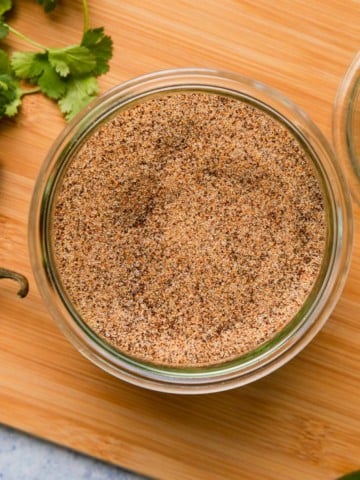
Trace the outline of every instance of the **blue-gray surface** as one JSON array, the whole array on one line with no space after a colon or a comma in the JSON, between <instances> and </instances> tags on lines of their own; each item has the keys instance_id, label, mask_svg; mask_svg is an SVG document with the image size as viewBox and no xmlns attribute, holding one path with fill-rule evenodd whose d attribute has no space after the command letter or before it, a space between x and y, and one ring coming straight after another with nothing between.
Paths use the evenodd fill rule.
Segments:
<instances>
[{"instance_id":1,"label":"blue-gray surface","mask_svg":"<svg viewBox=\"0 0 360 480\"><path fill-rule=\"evenodd\" d=\"M72 451L32 437L4 426L0 425L0 480L139 480L145 478Z\"/></svg>"}]
</instances>

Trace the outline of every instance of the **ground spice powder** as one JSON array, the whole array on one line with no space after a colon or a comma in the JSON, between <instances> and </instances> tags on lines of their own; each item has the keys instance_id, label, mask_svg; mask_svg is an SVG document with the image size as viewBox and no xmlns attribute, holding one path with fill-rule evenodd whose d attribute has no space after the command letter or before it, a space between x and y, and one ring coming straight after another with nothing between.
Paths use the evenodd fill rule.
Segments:
<instances>
[{"instance_id":1,"label":"ground spice powder","mask_svg":"<svg viewBox=\"0 0 360 480\"><path fill-rule=\"evenodd\" d=\"M233 98L210 93L188 92L152 98L119 113L90 136L72 160L64 175L55 203L53 219L53 245L57 271L69 298L83 319L97 334L123 353L142 360L170 366L201 366L220 363L249 352L270 339L293 319L306 300L319 273L325 248L326 222L323 194L312 163L292 133L263 110Z\"/></svg>"}]
</instances>

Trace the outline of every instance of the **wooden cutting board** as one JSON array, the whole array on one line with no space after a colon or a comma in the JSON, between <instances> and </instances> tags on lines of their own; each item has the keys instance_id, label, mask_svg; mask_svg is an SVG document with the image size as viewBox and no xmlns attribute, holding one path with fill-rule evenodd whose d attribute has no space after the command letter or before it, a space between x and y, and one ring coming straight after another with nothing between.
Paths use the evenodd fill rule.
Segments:
<instances>
[{"instance_id":1,"label":"wooden cutting board","mask_svg":"<svg viewBox=\"0 0 360 480\"><path fill-rule=\"evenodd\" d=\"M229 392L204 396L177 396L150 392L126 384L101 371L82 357L60 333L41 302L30 268L27 246L27 216L34 181L48 149L65 124L56 107L40 95L25 97L21 114L16 119L0 122L0 265L20 271L30 278L30 295L22 301L16 297L14 284L9 281L0 282L0 421L34 434L151 476L163 479L204 479L331 480L344 473L360 467L360 210L355 210L357 229L352 267L344 293L333 315L321 333L299 356L277 372L251 385ZM233 70L261 80L279 89L306 110L330 139L332 104L340 81L360 42L360 2L355 0L168 0L91 0L90 5L92 26L104 25L116 44L110 73L100 81L103 90L139 74L170 67L207 66ZM78 42L82 25L80 0L65 0L55 13L46 16L34 0L19 0L11 20L12 24L41 43L59 46ZM5 42L12 48L25 48L13 36Z\"/></svg>"}]
</instances>

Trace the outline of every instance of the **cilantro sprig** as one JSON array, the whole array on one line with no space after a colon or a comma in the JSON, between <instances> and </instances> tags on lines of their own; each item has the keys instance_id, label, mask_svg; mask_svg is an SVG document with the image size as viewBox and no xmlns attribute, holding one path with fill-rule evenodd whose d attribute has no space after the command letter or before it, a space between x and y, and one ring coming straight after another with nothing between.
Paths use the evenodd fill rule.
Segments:
<instances>
[{"instance_id":1,"label":"cilantro sprig","mask_svg":"<svg viewBox=\"0 0 360 480\"><path fill-rule=\"evenodd\" d=\"M0 49L0 117L5 115L9 117L13 116L17 113L19 105L21 104L21 96L22 92L17 81L13 76L11 72L8 56L5 51Z\"/></svg>"},{"instance_id":2,"label":"cilantro sprig","mask_svg":"<svg viewBox=\"0 0 360 480\"><path fill-rule=\"evenodd\" d=\"M44 9L47 13L51 11L57 6L58 2L57 0L37 0L37 3L43 6Z\"/></svg>"},{"instance_id":3,"label":"cilantro sprig","mask_svg":"<svg viewBox=\"0 0 360 480\"><path fill-rule=\"evenodd\" d=\"M29 38L6 23L3 15L12 8L12 0L0 0L0 39L5 37L8 33L12 33L36 48L36 51L30 51L14 52L10 59L4 51L0 50L0 116L12 116L16 114L21 103L22 96L40 91L56 102L67 120L71 119L97 95L99 89L97 77L109 71L109 61L112 56L112 39L104 33L104 28L89 28L89 13L87 1L82 0L84 15L84 23L82 39L80 44L57 48L46 47ZM45 11L50 11L57 6L57 0L37 0L43 7ZM30 89L24 90L19 86L24 82L37 87Z\"/></svg>"}]
</instances>

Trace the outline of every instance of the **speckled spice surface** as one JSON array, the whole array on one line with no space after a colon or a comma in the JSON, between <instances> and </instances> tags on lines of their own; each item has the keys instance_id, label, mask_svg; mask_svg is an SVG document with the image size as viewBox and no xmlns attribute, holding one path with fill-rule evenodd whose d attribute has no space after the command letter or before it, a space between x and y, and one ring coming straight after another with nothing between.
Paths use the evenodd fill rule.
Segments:
<instances>
[{"instance_id":1,"label":"speckled spice surface","mask_svg":"<svg viewBox=\"0 0 360 480\"><path fill-rule=\"evenodd\" d=\"M145 478L131 473L127 471L72 451L38 439L6 427L0 424L0 480L115 480L145 480Z\"/></svg>"},{"instance_id":2,"label":"speckled spice surface","mask_svg":"<svg viewBox=\"0 0 360 480\"><path fill-rule=\"evenodd\" d=\"M310 161L290 132L266 113L247 104L227 97L202 93L186 93L152 99L121 113L89 138L67 170L55 206L53 228L54 248L58 271L68 295L83 318L95 332L126 354L155 363L177 366L196 366L220 363L248 352L270 339L290 321L303 304L313 286L322 262L326 235L325 210L322 192Z\"/></svg>"}]
</instances>

